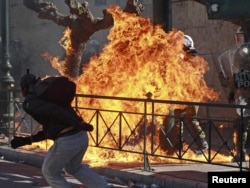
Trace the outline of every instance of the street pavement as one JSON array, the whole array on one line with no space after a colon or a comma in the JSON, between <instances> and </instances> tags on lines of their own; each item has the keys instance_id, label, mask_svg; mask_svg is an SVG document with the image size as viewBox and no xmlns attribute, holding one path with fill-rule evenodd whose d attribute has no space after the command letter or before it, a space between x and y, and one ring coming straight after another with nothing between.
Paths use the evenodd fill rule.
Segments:
<instances>
[{"instance_id":1,"label":"street pavement","mask_svg":"<svg viewBox=\"0 0 250 188\"><path fill-rule=\"evenodd\" d=\"M103 177L109 181L109 185L114 185L114 187L129 187L129 183L122 180L118 177L113 176L122 176L128 180L133 179L138 179L137 184L139 188L139 184L143 184L148 186L148 188L154 184L155 186L162 187L159 182L161 178L166 178L167 175L169 179L172 179L172 184L180 178L181 178L183 182L179 181L183 188L187 187L188 183L191 188L193 183L199 185L196 187L206 187L206 173L197 173L191 170L185 169L190 172L189 176L193 177L191 181L189 177L184 178L183 175L179 174L179 170L181 169L183 170L183 166L179 166L179 168L176 166L169 166L172 170L167 174L163 173L165 167L157 167L153 170L158 170L154 172L145 172L138 168L125 169L121 169L122 175L118 175L116 170L111 170L103 169L99 170L100 174L107 174ZM43 188L48 188L49 186L46 181L43 177L40 168L29 164L23 161L15 162L4 160L4 157L2 155L0 162L0 188L32 188L36 187ZM73 188L85 188L77 180L72 177L68 175L64 174L68 181L71 182ZM155 179L155 183L150 177L146 182L147 177L154 173L158 173L159 177L159 180ZM192 181L195 180L195 183ZM136 184L134 181L134 185ZM106 171L106 173L103 172Z\"/></svg>"},{"instance_id":2,"label":"street pavement","mask_svg":"<svg viewBox=\"0 0 250 188\"><path fill-rule=\"evenodd\" d=\"M0 161L0 187L3 188L20 188L49 187L42 175L41 172L40 168L25 164L12 162L2 159Z\"/></svg>"},{"instance_id":3,"label":"street pavement","mask_svg":"<svg viewBox=\"0 0 250 188\"><path fill-rule=\"evenodd\" d=\"M44 178L39 167L35 167L35 166L20 162L13 162L5 160L1 156L0 163L0 187L3 188L36 188L34 187L41 188L48 188L50 187ZM86 188L77 180L71 176L66 174L62 171L63 176L64 175L68 182L72 183L72 188ZM119 185L119 180L111 179L106 179L110 181L109 183L110 187L120 187L120 188L124 187L124 188L129 186ZM107 177L102 177L105 178Z\"/></svg>"},{"instance_id":4,"label":"street pavement","mask_svg":"<svg viewBox=\"0 0 250 188\"><path fill-rule=\"evenodd\" d=\"M208 180L208 172L229 171L238 171L238 169L229 167L207 164L196 163L192 164L169 164L151 165L149 169L145 170L140 165L132 164L133 165L115 163L104 167L97 167L92 169L108 181L110 185L114 185L114 187L136 187L138 188L143 185L147 188L208 188L207 178ZM0 145L0 188L26 188L37 187L44 188L49 187L42 175L40 169L45 153L26 151L19 149L15 150L5 145ZM85 188L76 179L64 173L64 175L71 184L73 188ZM250 163L246 161L243 165L247 166Z\"/></svg>"}]
</instances>

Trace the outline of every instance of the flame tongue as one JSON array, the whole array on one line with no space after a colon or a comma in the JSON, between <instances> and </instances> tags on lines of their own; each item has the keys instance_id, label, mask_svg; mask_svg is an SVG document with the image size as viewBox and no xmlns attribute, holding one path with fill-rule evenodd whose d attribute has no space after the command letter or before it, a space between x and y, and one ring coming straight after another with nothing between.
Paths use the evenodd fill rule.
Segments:
<instances>
[{"instance_id":1,"label":"flame tongue","mask_svg":"<svg viewBox=\"0 0 250 188\"><path fill-rule=\"evenodd\" d=\"M203 77L204 73L209 70L208 64L202 57L194 57L186 55L182 48L183 46L183 32L175 30L167 33L159 26L152 26L149 19L139 17L134 14L125 13L119 10L117 6L113 6L108 9L112 14L114 18L114 25L109 34L108 38L110 42L105 47L100 55L92 57L88 65L83 68L84 74L79 77L79 84L84 86L78 89L80 93L85 93L101 95L133 97L145 98L145 94L149 92L153 93L153 98L158 99L203 102L209 100L217 100L218 94L208 87Z\"/></svg>"},{"instance_id":2,"label":"flame tongue","mask_svg":"<svg viewBox=\"0 0 250 188\"><path fill-rule=\"evenodd\" d=\"M187 55L183 50L183 32L176 30L167 33L159 26L152 26L149 19L142 18L135 15L123 12L116 6L110 6L108 10L113 16L114 20L114 24L108 36L109 42L103 49L102 53L98 56L91 57L90 62L83 67L83 74L77 79L77 93L91 94L96 95L138 98L146 98L146 94L150 92L153 99L185 101L205 102L209 100L217 100L219 96L217 92L207 86L203 76L209 69L208 64L202 57ZM102 109L109 109L111 108L115 110L135 112L143 112L143 107L139 106L133 103L118 101L104 101L100 102L90 99L87 102L84 98L85 108L89 105ZM100 155L104 159L110 160L114 157L116 161L138 161L138 159L131 154L117 153L115 155L113 150L107 154L108 151L98 150L98 156L93 147L87 156L93 163L93 157L97 156L100 163ZM141 118L131 116L128 123L135 128ZM156 111L167 115L169 106L163 108L157 107ZM107 125L113 124L114 118L111 113L105 120ZM109 133L116 135L119 126L113 126ZM83 117L87 120L91 119L92 114L87 114L90 112L84 111ZM107 134L103 140L108 146L112 144ZM99 130L104 130L100 132L106 132L107 127L99 122ZM123 136L125 137L131 134L130 129L123 129ZM61 67L52 63L56 68L61 69ZM78 103L84 103L79 98Z\"/></svg>"}]
</instances>

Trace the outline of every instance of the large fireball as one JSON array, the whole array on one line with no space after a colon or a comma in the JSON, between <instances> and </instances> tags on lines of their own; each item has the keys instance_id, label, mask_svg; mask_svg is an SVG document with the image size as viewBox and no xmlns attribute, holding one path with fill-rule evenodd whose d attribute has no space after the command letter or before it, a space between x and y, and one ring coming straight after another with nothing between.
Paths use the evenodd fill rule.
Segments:
<instances>
[{"instance_id":1,"label":"large fireball","mask_svg":"<svg viewBox=\"0 0 250 188\"><path fill-rule=\"evenodd\" d=\"M112 27L108 36L109 42L103 49L102 53L98 56L93 56L90 61L83 69L83 73L78 80L78 93L99 95L112 96L132 97L137 98L145 98L146 93L151 92L154 99L186 101L203 102L210 100L214 100L218 99L218 94L207 86L203 76L209 69L208 64L203 58L199 57L188 56L183 50L183 32L176 30L167 33L159 26L152 26L149 19L142 18L135 15L123 12L116 6L112 6L108 9L112 14L114 18L114 26Z\"/></svg>"},{"instance_id":2,"label":"large fireball","mask_svg":"<svg viewBox=\"0 0 250 188\"><path fill-rule=\"evenodd\" d=\"M87 64L83 67L82 74L76 81L78 94L85 94L146 99L147 93L151 93L153 99L180 101L204 102L216 100L218 99L219 94L207 86L203 76L209 70L208 63L201 57L188 55L183 50L183 32L176 30L166 33L161 26L153 26L148 19L136 16L135 14L126 13L122 11L116 6L110 6L108 10L113 16L114 20L114 24L108 36L109 41L98 56L93 56ZM93 99L82 99L79 97L77 101L79 106L100 109L110 109L118 111L143 112L143 106L132 102L115 100L100 101ZM99 137L103 137L102 143L111 146L113 139L118 139L119 125L115 121L116 114L105 114L105 123L98 122ZM112 159L116 161L140 161L130 153L124 153L113 150L98 150L96 155L94 148L90 148L85 158L90 159L92 163L95 159L100 162L100 158L110 161ZM128 138L132 133L134 129L138 130L141 119L136 116L130 116L128 122L131 126L131 129L125 128L122 129L122 139ZM167 106L170 104L165 104L164 108L160 106L155 107L155 111L167 115L173 106ZM90 120L93 114L84 109L81 113L86 122ZM59 63L54 59L51 65L61 72ZM70 32L69 28L64 34L64 39L67 39ZM72 50L65 45L65 51ZM91 135L97 134L94 130ZM113 125L111 129L106 126L110 126ZM159 133L160 129L155 132ZM91 145L92 139L89 140ZM157 121L162 123L162 120Z\"/></svg>"}]
</instances>

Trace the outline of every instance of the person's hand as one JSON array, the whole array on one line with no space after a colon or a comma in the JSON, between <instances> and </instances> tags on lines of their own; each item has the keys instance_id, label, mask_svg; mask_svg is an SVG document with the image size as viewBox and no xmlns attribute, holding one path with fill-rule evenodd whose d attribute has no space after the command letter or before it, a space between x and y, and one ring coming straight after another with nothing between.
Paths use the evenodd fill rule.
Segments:
<instances>
[{"instance_id":1,"label":"person's hand","mask_svg":"<svg viewBox=\"0 0 250 188\"><path fill-rule=\"evenodd\" d=\"M32 142L38 142L46 139L46 137L44 131L40 131L38 132L34 135L31 136Z\"/></svg>"},{"instance_id":2,"label":"person's hand","mask_svg":"<svg viewBox=\"0 0 250 188\"><path fill-rule=\"evenodd\" d=\"M92 125L85 122L81 122L81 128L82 130L90 132L94 130L92 129L94 129Z\"/></svg>"},{"instance_id":3,"label":"person's hand","mask_svg":"<svg viewBox=\"0 0 250 188\"><path fill-rule=\"evenodd\" d=\"M32 143L31 139L30 137L26 137L14 136L14 137L11 141L10 143L12 148L15 149L22 146L27 145L33 144Z\"/></svg>"}]
</instances>

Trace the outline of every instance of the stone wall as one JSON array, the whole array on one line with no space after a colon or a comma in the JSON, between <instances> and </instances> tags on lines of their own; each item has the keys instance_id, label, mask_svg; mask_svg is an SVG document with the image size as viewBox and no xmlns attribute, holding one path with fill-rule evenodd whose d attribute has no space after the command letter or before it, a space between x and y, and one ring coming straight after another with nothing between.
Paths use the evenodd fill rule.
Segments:
<instances>
[{"instance_id":1,"label":"stone wall","mask_svg":"<svg viewBox=\"0 0 250 188\"><path fill-rule=\"evenodd\" d=\"M218 55L234 44L234 33L238 26L231 23L231 22L220 20L208 20L207 17L206 7L192 0L173 0L172 4L173 12L173 28L180 30L191 36L199 53L209 62L210 71L205 76L208 85L216 90L221 92L221 98L219 102L226 102L225 97L225 89L222 88L218 79L218 64L217 59ZM11 40L20 40L22 43L22 54L24 54L22 62L22 67L18 69L17 74L23 74L26 70L26 68L30 68L31 72L39 76L43 76L47 74L58 74L57 71L50 67L50 63L45 61L40 55L47 52L55 56L61 57L64 51L62 47L58 43L63 34L64 28L48 20L42 20L38 18L36 13L26 8L23 4L22 0L10 0L10 32ZM126 0L107 0L107 5L95 5L95 1L89 1L89 5L95 16L102 17L102 10L106 8L108 5L115 4L124 9ZM152 0L142 0L145 8L141 16L148 17L152 20L153 14ZM91 37L99 42L102 47L107 41L106 36L107 36L109 29L97 32ZM56 5L61 13L68 14L68 8L62 0L49 0ZM14 68L19 66L14 64L18 62L11 62Z\"/></svg>"}]
</instances>

